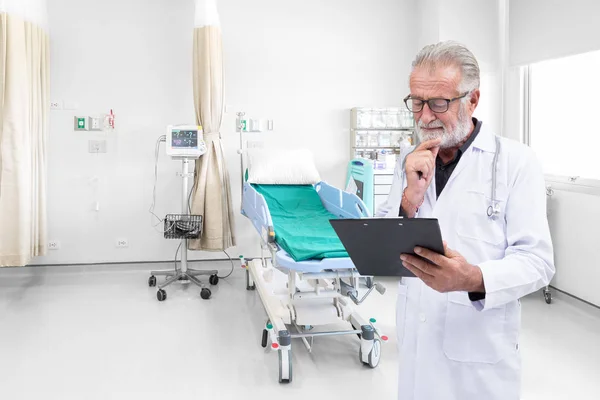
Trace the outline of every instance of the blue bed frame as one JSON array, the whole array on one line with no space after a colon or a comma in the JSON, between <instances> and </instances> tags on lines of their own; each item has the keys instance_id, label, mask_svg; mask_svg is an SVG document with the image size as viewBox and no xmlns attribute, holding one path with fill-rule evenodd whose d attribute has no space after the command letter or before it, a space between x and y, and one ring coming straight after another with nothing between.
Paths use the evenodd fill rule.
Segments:
<instances>
[{"instance_id":1,"label":"blue bed frame","mask_svg":"<svg viewBox=\"0 0 600 400\"><path fill-rule=\"evenodd\" d=\"M320 182L314 185L325 208L331 213L340 218L367 218L371 216L364 202L356 195L342 191L324 182ZM254 189L248 182L244 182L242 208L241 213L249 219L261 237L263 244L276 244L272 239L273 225L268 206L263 196ZM331 258L320 260L297 262L281 248L277 246L275 265L300 272L307 273L314 273L326 270L354 269L355 267L350 258Z\"/></svg>"}]
</instances>

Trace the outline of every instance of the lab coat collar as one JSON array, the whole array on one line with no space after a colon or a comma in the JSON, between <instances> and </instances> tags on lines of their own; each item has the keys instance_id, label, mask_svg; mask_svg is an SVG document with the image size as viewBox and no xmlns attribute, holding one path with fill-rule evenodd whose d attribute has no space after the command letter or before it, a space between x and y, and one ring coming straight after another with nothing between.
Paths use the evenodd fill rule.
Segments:
<instances>
[{"instance_id":1,"label":"lab coat collar","mask_svg":"<svg viewBox=\"0 0 600 400\"><path fill-rule=\"evenodd\" d=\"M493 133L487 129L486 130L486 126L482 121L482 125L479 133L475 139L471 147L480 149L485 152L495 153L495 138Z\"/></svg>"}]
</instances>

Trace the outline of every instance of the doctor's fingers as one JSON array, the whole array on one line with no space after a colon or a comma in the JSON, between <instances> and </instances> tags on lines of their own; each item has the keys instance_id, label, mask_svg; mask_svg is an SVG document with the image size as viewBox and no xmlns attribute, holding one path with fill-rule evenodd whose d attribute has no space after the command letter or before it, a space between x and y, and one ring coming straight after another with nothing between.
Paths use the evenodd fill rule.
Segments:
<instances>
[{"instance_id":1,"label":"doctor's fingers","mask_svg":"<svg viewBox=\"0 0 600 400\"><path fill-rule=\"evenodd\" d=\"M403 255L402 258L404 266L408 268L411 267L420 271L424 274L430 277L434 277L437 271L438 267L432 264L427 261L420 259L411 255Z\"/></svg>"},{"instance_id":2,"label":"doctor's fingers","mask_svg":"<svg viewBox=\"0 0 600 400\"><path fill-rule=\"evenodd\" d=\"M441 144L442 140L441 138L434 138L436 139L431 139L423 142L417 146L417 147L415 151L427 150L437 148L439 148L440 144Z\"/></svg>"},{"instance_id":3,"label":"doctor's fingers","mask_svg":"<svg viewBox=\"0 0 600 400\"><path fill-rule=\"evenodd\" d=\"M416 154L415 155L415 161L418 162L425 162L432 167L435 165L435 158L434 154L430 151L423 151Z\"/></svg>"},{"instance_id":4,"label":"doctor's fingers","mask_svg":"<svg viewBox=\"0 0 600 400\"><path fill-rule=\"evenodd\" d=\"M428 175L429 177L429 173L433 174L435 167L435 162L434 158L430 155L427 155L427 157L424 157L423 162L427 165L428 171L429 172Z\"/></svg>"},{"instance_id":5,"label":"doctor's fingers","mask_svg":"<svg viewBox=\"0 0 600 400\"><path fill-rule=\"evenodd\" d=\"M434 169L434 161L428 157L420 157L416 159L415 158L412 168L414 171L418 171L422 172L424 177L427 178L433 173Z\"/></svg>"},{"instance_id":6,"label":"doctor's fingers","mask_svg":"<svg viewBox=\"0 0 600 400\"><path fill-rule=\"evenodd\" d=\"M435 289L434 287L435 285L435 277L432 276L423 272L423 271L411 264L404 262L405 267L410 271L418 278L420 279L428 286Z\"/></svg>"},{"instance_id":7,"label":"doctor's fingers","mask_svg":"<svg viewBox=\"0 0 600 400\"><path fill-rule=\"evenodd\" d=\"M416 246L415 251L416 253L430 261L435 264L441 266L446 265L449 259L445 256L437 253L425 248L417 247Z\"/></svg>"}]
</instances>

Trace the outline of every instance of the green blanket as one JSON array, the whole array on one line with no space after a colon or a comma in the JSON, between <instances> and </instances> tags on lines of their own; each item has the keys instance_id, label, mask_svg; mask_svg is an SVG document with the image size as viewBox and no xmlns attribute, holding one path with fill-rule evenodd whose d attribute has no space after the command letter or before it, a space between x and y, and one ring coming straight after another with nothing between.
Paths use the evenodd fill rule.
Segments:
<instances>
[{"instance_id":1,"label":"green blanket","mask_svg":"<svg viewBox=\"0 0 600 400\"><path fill-rule=\"evenodd\" d=\"M338 218L325 209L316 190L310 185L260 185L254 184L253 186L266 200L274 226L275 240L295 261L314 259L349 257L345 249L328 220Z\"/></svg>"}]
</instances>

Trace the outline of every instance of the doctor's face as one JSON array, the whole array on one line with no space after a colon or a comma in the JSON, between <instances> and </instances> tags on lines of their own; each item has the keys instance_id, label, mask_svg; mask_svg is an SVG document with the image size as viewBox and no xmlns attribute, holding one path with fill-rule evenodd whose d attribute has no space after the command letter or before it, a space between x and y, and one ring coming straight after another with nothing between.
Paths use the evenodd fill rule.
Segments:
<instances>
[{"instance_id":1,"label":"doctor's face","mask_svg":"<svg viewBox=\"0 0 600 400\"><path fill-rule=\"evenodd\" d=\"M441 148L450 148L459 146L467 137L470 133L472 128L471 118L479 100L479 89L468 93L465 97L452 101L445 112L433 112L426 102L421 111L414 113L417 134L421 142L432 139L442 138ZM459 67L450 65L451 66L438 66L433 71L427 66L417 67L410 76L410 94L412 99L426 101L430 99L453 99L466 94L458 91L461 83L461 72Z\"/></svg>"}]
</instances>

